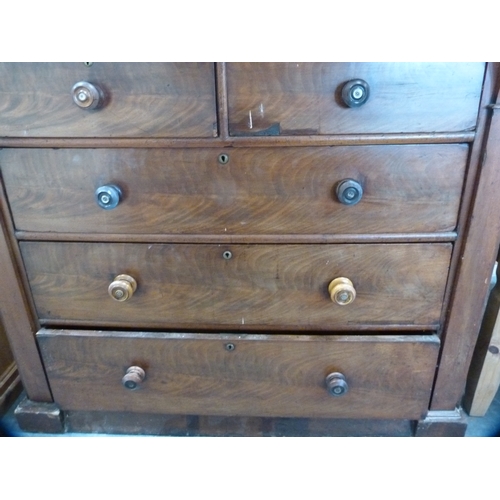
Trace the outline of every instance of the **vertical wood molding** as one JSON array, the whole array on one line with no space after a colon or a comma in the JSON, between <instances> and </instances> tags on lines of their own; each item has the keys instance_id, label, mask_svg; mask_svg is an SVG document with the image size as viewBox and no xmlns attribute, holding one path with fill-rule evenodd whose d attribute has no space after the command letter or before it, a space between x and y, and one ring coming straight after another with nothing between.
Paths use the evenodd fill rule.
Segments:
<instances>
[{"instance_id":1,"label":"vertical wood molding","mask_svg":"<svg viewBox=\"0 0 500 500\"><path fill-rule=\"evenodd\" d=\"M3 294L0 303L0 311L1 319L15 359L23 362L17 362L23 385L29 398L35 401L46 402L53 401L38 351L35 339L36 323L32 317L30 308L25 294L22 287L22 281L16 268L14 259L9 240L9 236L4 217L0 215L1 228L0 233L0 289L9 292Z\"/></svg>"},{"instance_id":2,"label":"vertical wood molding","mask_svg":"<svg viewBox=\"0 0 500 500\"><path fill-rule=\"evenodd\" d=\"M485 150L482 163L479 168L481 174L472 203L469 228L465 228L465 243L461 250L458 272L455 278L454 290L450 303L451 312L448 321L440 363L431 404L431 410L452 410L459 404L464 392L467 375L480 328L487 301L491 276L499 245L500 235L500 110L486 112L483 108L482 112L493 113L490 126L484 137L483 142Z\"/></svg>"},{"instance_id":3,"label":"vertical wood molding","mask_svg":"<svg viewBox=\"0 0 500 500\"><path fill-rule=\"evenodd\" d=\"M229 138L228 106L227 95L227 88L226 67L225 63L216 63L217 100L217 103L219 127L219 133L220 137L223 141L227 141Z\"/></svg>"}]
</instances>

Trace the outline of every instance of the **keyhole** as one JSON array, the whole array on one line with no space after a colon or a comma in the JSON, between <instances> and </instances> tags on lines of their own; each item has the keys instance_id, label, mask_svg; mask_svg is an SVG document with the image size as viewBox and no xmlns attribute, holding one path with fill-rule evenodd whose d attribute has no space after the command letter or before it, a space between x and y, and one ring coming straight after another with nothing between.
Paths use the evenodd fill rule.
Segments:
<instances>
[{"instance_id":1,"label":"keyhole","mask_svg":"<svg viewBox=\"0 0 500 500\"><path fill-rule=\"evenodd\" d=\"M229 161L229 155L225 153L221 153L218 157L218 160L220 164L227 164Z\"/></svg>"},{"instance_id":2,"label":"keyhole","mask_svg":"<svg viewBox=\"0 0 500 500\"><path fill-rule=\"evenodd\" d=\"M233 351L235 349L235 345L232 343L229 343L225 344L225 349L228 351Z\"/></svg>"},{"instance_id":3,"label":"keyhole","mask_svg":"<svg viewBox=\"0 0 500 500\"><path fill-rule=\"evenodd\" d=\"M84 62L84 65L88 67L92 66L93 64L93 62Z\"/></svg>"},{"instance_id":4,"label":"keyhole","mask_svg":"<svg viewBox=\"0 0 500 500\"><path fill-rule=\"evenodd\" d=\"M223 258L227 260L228 260L232 258L232 252L230 251L224 251L223 254Z\"/></svg>"}]
</instances>

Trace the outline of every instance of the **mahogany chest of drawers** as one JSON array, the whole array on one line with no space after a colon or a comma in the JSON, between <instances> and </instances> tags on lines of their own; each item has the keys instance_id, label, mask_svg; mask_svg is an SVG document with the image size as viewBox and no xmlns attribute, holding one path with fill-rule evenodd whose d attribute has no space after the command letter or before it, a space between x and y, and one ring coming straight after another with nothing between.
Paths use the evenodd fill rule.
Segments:
<instances>
[{"instance_id":1,"label":"mahogany chest of drawers","mask_svg":"<svg viewBox=\"0 0 500 500\"><path fill-rule=\"evenodd\" d=\"M283 418L304 418L333 434L362 435L396 421L393 434L450 435L463 433L465 425L460 403L498 245L497 237L484 231L500 203L496 199L500 138L495 110L499 81L497 64L475 63L1 63L0 68L0 168L2 181L1 300L0 309L28 398L17 409L18 420L26 429L125 432L150 432L186 425L186 433L204 433L198 419L222 419L213 433L225 433L238 420L242 434L265 435L262 427ZM185 422L198 417L195 432Z\"/></svg>"}]
</instances>

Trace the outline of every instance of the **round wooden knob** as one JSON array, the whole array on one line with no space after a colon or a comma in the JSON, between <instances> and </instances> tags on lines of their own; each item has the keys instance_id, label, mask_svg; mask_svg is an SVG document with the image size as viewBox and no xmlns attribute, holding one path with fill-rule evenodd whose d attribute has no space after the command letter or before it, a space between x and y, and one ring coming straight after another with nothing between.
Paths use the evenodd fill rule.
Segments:
<instances>
[{"instance_id":1,"label":"round wooden knob","mask_svg":"<svg viewBox=\"0 0 500 500\"><path fill-rule=\"evenodd\" d=\"M339 202L345 205L354 205L358 203L361 199L363 195L363 189L360 183L353 179L345 179L338 183L336 188L336 192Z\"/></svg>"},{"instance_id":2,"label":"round wooden knob","mask_svg":"<svg viewBox=\"0 0 500 500\"><path fill-rule=\"evenodd\" d=\"M122 384L125 388L130 390L134 390L140 387L145 377L145 371L140 367L136 366L132 366L127 369L126 373L122 379Z\"/></svg>"},{"instance_id":3,"label":"round wooden knob","mask_svg":"<svg viewBox=\"0 0 500 500\"><path fill-rule=\"evenodd\" d=\"M345 83L342 88L342 99L346 106L351 107L358 107L364 104L368 100L370 92L368 83L366 81L359 79L354 79L356 80L351 80Z\"/></svg>"},{"instance_id":4,"label":"round wooden knob","mask_svg":"<svg viewBox=\"0 0 500 500\"><path fill-rule=\"evenodd\" d=\"M330 395L335 396L333 397L338 397L342 396L348 392L348 385L346 381L345 377L342 373L336 372L328 374L325 380L327 389Z\"/></svg>"},{"instance_id":5,"label":"round wooden knob","mask_svg":"<svg viewBox=\"0 0 500 500\"><path fill-rule=\"evenodd\" d=\"M137 287L137 283L135 279L128 275L123 274L117 276L111 284L109 285L108 290L109 295L116 301L123 302L131 298Z\"/></svg>"},{"instance_id":6,"label":"round wooden knob","mask_svg":"<svg viewBox=\"0 0 500 500\"><path fill-rule=\"evenodd\" d=\"M80 108L89 110L94 109L98 107L102 104L103 100L103 94L101 90L95 85L88 82L82 81L75 84L72 89L72 95L74 103Z\"/></svg>"},{"instance_id":7,"label":"round wooden knob","mask_svg":"<svg viewBox=\"0 0 500 500\"><path fill-rule=\"evenodd\" d=\"M347 278L340 277L331 281L328 288L329 293L332 301L340 305L347 305L353 302L356 296L356 291L353 285L352 281Z\"/></svg>"}]
</instances>

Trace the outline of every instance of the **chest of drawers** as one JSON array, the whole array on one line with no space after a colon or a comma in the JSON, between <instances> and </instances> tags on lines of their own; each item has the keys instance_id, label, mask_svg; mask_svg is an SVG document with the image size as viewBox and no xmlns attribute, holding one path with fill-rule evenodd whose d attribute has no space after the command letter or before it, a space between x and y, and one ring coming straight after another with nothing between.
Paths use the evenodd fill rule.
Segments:
<instances>
[{"instance_id":1,"label":"chest of drawers","mask_svg":"<svg viewBox=\"0 0 500 500\"><path fill-rule=\"evenodd\" d=\"M252 419L254 435L283 418L305 418L334 435L345 424L347 434L377 433L389 421L405 425L392 433L458 434L465 428L460 402L498 244L495 234L484 235L499 202L495 198L499 134L494 111L499 82L497 64L469 63L116 63L4 64L0 64L0 166L2 178L2 314L28 397L16 411L24 428L124 432L150 432L185 426L187 433L238 433L230 426ZM212 422L211 432L200 428L200 418Z\"/></svg>"}]
</instances>

